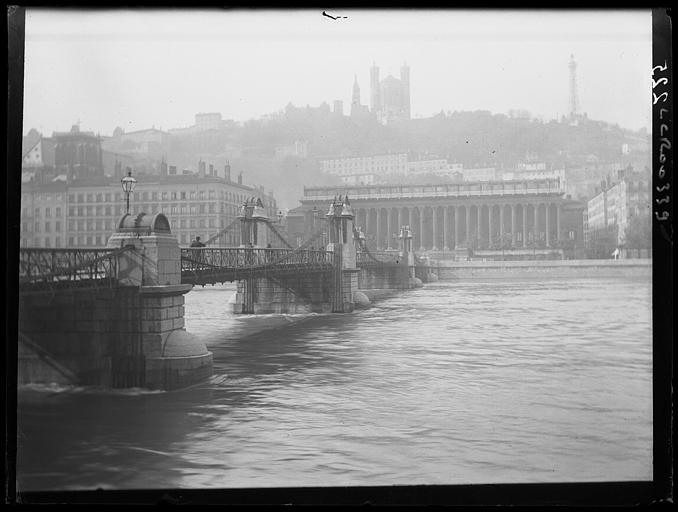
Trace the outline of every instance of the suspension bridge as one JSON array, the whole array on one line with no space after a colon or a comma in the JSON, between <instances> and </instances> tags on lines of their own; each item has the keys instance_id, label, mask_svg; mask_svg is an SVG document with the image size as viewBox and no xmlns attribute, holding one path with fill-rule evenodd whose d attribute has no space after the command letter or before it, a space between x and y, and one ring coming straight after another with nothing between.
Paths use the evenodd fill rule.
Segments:
<instances>
[{"instance_id":1,"label":"suspension bridge","mask_svg":"<svg viewBox=\"0 0 678 512\"><path fill-rule=\"evenodd\" d=\"M273 223L256 212L257 207L256 203L245 206L252 213L246 212L206 241L205 247L181 248L181 284L203 285L237 281L242 279L288 275L332 272L335 267L335 254L325 247L314 249L327 236L328 228L326 224L321 225L306 241L294 247ZM132 244L121 247L89 249L21 248L19 265L21 294L55 293L61 290L91 288L97 289L131 285L125 279L128 273L121 269L120 259L133 252L138 252L138 248ZM364 234L353 226L352 233L355 242L357 267L373 268L399 266L402 260L402 251L387 251L371 252L364 242ZM120 223L117 233L140 235L152 233L150 218L143 213L135 217L126 216ZM155 232L170 232L166 219L161 215L155 225ZM416 266L425 267L423 260L415 255ZM234 232L240 242L234 246L232 242ZM149 260L139 253L141 259Z\"/></svg>"},{"instance_id":2,"label":"suspension bridge","mask_svg":"<svg viewBox=\"0 0 678 512\"><path fill-rule=\"evenodd\" d=\"M245 202L237 219L208 240L205 247L180 248L164 214L124 216L104 249L20 249L20 329L26 350L34 355L24 369L28 380L40 380L46 361L44 354L52 354L54 363L47 372L53 376L56 368L66 368L82 382L123 387L134 385L166 389L183 386L211 373L212 356L205 346L184 329L184 297L194 286L237 282L236 299L224 305L236 314L329 312L344 313L354 311L360 291L370 289L408 289L422 284L431 269L411 251L411 230L401 228L401 250L377 253L368 251L362 232L353 225L353 214L348 197L339 197L330 204L325 223L303 243L295 248L266 216L262 207L253 200ZM240 243L236 247L227 245L235 230Z\"/></svg>"}]
</instances>

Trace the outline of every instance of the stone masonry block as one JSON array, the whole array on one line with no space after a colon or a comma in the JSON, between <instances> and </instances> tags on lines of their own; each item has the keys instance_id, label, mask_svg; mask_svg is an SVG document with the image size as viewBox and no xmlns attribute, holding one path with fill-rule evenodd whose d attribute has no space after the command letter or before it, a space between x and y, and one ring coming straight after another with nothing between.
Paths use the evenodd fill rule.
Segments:
<instances>
[{"instance_id":1,"label":"stone masonry block","mask_svg":"<svg viewBox=\"0 0 678 512\"><path fill-rule=\"evenodd\" d=\"M141 322L141 329L143 333L149 332L162 333L168 331L173 330L173 320L145 320Z\"/></svg>"},{"instance_id":2,"label":"stone masonry block","mask_svg":"<svg viewBox=\"0 0 678 512\"><path fill-rule=\"evenodd\" d=\"M143 352L146 357L159 357L161 353L162 345L162 336L159 334L144 333L142 336L142 348Z\"/></svg>"},{"instance_id":3,"label":"stone masonry block","mask_svg":"<svg viewBox=\"0 0 678 512\"><path fill-rule=\"evenodd\" d=\"M161 301L162 297L152 296L146 296L142 298L140 306L142 308L147 308L162 307L162 303Z\"/></svg>"},{"instance_id":4,"label":"stone masonry block","mask_svg":"<svg viewBox=\"0 0 678 512\"><path fill-rule=\"evenodd\" d=\"M143 312L143 320L162 320L165 310L160 308L146 308Z\"/></svg>"}]
</instances>

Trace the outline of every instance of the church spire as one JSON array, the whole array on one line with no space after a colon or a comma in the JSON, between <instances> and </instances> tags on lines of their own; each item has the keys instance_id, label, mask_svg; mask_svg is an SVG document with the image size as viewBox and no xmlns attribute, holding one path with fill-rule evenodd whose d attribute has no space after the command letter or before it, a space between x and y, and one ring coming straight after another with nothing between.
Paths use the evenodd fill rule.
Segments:
<instances>
[{"instance_id":1,"label":"church spire","mask_svg":"<svg viewBox=\"0 0 678 512\"><path fill-rule=\"evenodd\" d=\"M352 105L360 105L360 89L357 80L357 74L354 74L353 94L352 95Z\"/></svg>"}]
</instances>

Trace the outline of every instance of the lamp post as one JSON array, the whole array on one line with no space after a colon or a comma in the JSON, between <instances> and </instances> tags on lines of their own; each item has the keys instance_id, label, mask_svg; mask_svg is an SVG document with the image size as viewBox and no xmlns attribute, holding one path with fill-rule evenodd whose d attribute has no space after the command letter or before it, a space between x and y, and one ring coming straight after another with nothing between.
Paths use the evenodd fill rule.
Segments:
<instances>
[{"instance_id":1,"label":"lamp post","mask_svg":"<svg viewBox=\"0 0 678 512\"><path fill-rule=\"evenodd\" d=\"M315 233L316 228L318 227L318 223L322 221L322 211L315 206L314 206L312 211L313 213L313 232ZM328 243L326 239L328 235L324 229L320 235L320 239L321 249L324 249Z\"/></svg>"},{"instance_id":2,"label":"lamp post","mask_svg":"<svg viewBox=\"0 0 678 512\"><path fill-rule=\"evenodd\" d=\"M136 179L132 177L132 172L129 168L127 176L121 179L121 183L123 191L126 195L126 213L129 214L129 199L130 195L133 191L136 184Z\"/></svg>"},{"instance_id":3,"label":"lamp post","mask_svg":"<svg viewBox=\"0 0 678 512\"><path fill-rule=\"evenodd\" d=\"M315 232L317 219L319 211L317 207L318 206L314 206L312 210L312 222L311 235Z\"/></svg>"}]
</instances>

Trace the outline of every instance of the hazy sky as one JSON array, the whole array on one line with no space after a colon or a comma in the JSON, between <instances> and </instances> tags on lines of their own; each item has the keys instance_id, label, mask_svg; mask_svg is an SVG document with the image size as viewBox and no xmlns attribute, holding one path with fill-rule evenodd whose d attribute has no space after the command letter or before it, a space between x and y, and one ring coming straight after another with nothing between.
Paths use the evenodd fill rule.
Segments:
<instances>
[{"instance_id":1,"label":"hazy sky","mask_svg":"<svg viewBox=\"0 0 678 512\"><path fill-rule=\"evenodd\" d=\"M634 129L650 125L651 11L411 11L329 10L329 14L348 17L332 21L321 10L284 11L168 10L26 10L24 133L33 126L49 136L55 130L67 130L80 119L82 129L110 134L117 125L128 131L152 127L173 128L193 125L196 112L221 112L225 118L241 121L283 109L290 102L301 107L343 99L345 112L349 110L354 73L359 79L362 103L369 105L369 68L374 60L380 67L382 79L390 73L397 77L404 60L411 68L411 105L413 116L427 117L444 110L486 110L505 113L510 109L524 109L547 120L568 112L568 63L571 52L576 57L580 106L591 117Z\"/></svg>"}]
</instances>

